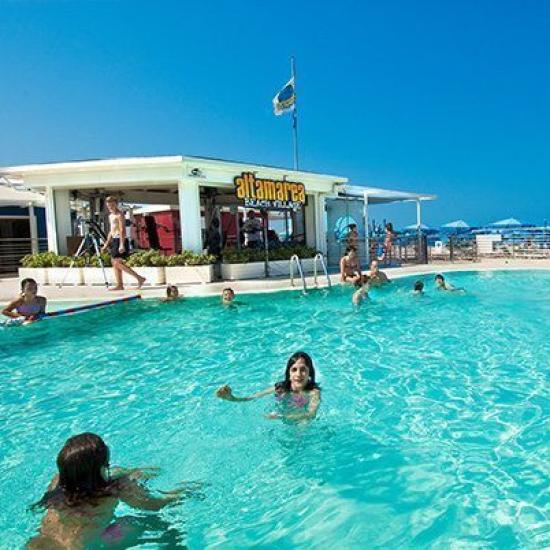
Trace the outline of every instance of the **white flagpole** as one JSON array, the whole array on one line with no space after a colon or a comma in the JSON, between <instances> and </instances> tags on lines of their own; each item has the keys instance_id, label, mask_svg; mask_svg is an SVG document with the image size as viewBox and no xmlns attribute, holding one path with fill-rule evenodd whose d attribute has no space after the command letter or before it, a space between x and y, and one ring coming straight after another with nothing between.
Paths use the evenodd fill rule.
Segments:
<instances>
[{"instance_id":1,"label":"white flagpole","mask_svg":"<svg viewBox=\"0 0 550 550\"><path fill-rule=\"evenodd\" d=\"M296 84L295 57L291 55L291 72L294 84L294 92L295 96L293 112L292 120L293 134L293 140L294 162L294 170L298 170L299 165L298 148L298 140L297 121Z\"/></svg>"}]
</instances>

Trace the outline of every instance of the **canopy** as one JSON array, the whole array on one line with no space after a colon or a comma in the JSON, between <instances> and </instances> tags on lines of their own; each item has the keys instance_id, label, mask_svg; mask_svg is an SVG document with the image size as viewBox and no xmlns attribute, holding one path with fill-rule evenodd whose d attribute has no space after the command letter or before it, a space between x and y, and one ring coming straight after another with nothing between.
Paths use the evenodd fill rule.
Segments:
<instances>
[{"instance_id":1,"label":"canopy","mask_svg":"<svg viewBox=\"0 0 550 550\"><path fill-rule=\"evenodd\" d=\"M26 207L30 204L34 206L44 206L45 202L43 195L34 192L18 190L14 188L3 185L0 182L0 206L13 206Z\"/></svg>"},{"instance_id":2,"label":"canopy","mask_svg":"<svg viewBox=\"0 0 550 550\"><path fill-rule=\"evenodd\" d=\"M422 223L420 225L414 224L409 225L405 227L404 228L404 229L409 230L418 230L416 229L425 230L429 230L430 228L426 225Z\"/></svg>"},{"instance_id":3,"label":"canopy","mask_svg":"<svg viewBox=\"0 0 550 550\"><path fill-rule=\"evenodd\" d=\"M516 226L520 226L524 225L518 220L514 218L507 218L509 219L505 219L494 222L490 224L491 226L504 227Z\"/></svg>"},{"instance_id":4,"label":"canopy","mask_svg":"<svg viewBox=\"0 0 550 550\"><path fill-rule=\"evenodd\" d=\"M457 221L450 222L443 225L441 227L445 228L462 229L467 229L471 227L463 220L455 220Z\"/></svg>"}]
</instances>

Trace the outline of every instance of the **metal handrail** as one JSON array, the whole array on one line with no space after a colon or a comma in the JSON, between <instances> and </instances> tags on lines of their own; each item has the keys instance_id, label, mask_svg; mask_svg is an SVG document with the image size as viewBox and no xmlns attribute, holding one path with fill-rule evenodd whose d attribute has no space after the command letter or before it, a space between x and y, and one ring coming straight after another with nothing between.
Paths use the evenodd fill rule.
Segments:
<instances>
[{"instance_id":1,"label":"metal handrail","mask_svg":"<svg viewBox=\"0 0 550 550\"><path fill-rule=\"evenodd\" d=\"M318 287L317 272L317 262L319 261L327 279L327 284L330 289L331 285L331 282L326 265L323 254L318 252L313 259L314 279L315 286Z\"/></svg>"},{"instance_id":2,"label":"metal handrail","mask_svg":"<svg viewBox=\"0 0 550 550\"><path fill-rule=\"evenodd\" d=\"M296 253L290 258L289 263L290 277L291 285L295 287L294 280L294 264L295 262L303 285L303 292L307 294L307 287L300 259Z\"/></svg>"}]
</instances>

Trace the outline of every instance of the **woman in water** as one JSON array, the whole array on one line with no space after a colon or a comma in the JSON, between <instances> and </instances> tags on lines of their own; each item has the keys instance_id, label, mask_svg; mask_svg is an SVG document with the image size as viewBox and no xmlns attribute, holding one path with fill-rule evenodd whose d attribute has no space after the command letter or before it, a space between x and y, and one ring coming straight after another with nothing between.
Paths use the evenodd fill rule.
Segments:
<instances>
[{"instance_id":1,"label":"woman in water","mask_svg":"<svg viewBox=\"0 0 550 550\"><path fill-rule=\"evenodd\" d=\"M269 413L268 418L272 419L303 420L315 417L321 400L321 391L315 380L315 371L311 357L306 352L296 352L288 359L284 380L279 382L265 390L247 397L237 397L233 395L231 387L227 385L220 387L216 392L217 397L230 401L249 401L273 394L280 406L280 412Z\"/></svg>"},{"instance_id":2,"label":"woman in water","mask_svg":"<svg viewBox=\"0 0 550 550\"><path fill-rule=\"evenodd\" d=\"M21 286L21 293L19 297L12 301L2 310L2 314L13 319L22 320L26 324L37 320L46 313L46 309L47 301L45 297L37 295L38 286L35 280L31 278L22 279Z\"/></svg>"},{"instance_id":3,"label":"woman in water","mask_svg":"<svg viewBox=\"0 0 550 550\"><path fill-rule=\"evenodd\" d=\"M349 282L354 284L361 279L361 271L356 250L353 248L347 248L344 255L340 261L340 274L342 282Z\"/></svg>"},{"instance_id":4,"label":"woman in water","mask_svg":"<svg viewBox=\"0 0 550 550\"><path fill-rule=\"evenodd\" d=\"M42 521L39 535L29 541L27 548L32 549L57 548L72 549L83 549L95 544L106 544L120 543L130 534L131 528L125 524L115 522L114 511L120 501L124 502L131 507L143 510L158 510L180 498L180 491L169 492L163 497L153 497L137 480L146 477L145 472L140 469L109 471L109 449L100 437L92 433L84 433L68 439L56 458L59 473L52 480L46 492L32 508L45 508L47 512Z\"/></svg>"},{"instance_id":5,"label":"woman in water","mask_svg":"<svg viewBox=\"0 0 550 550\"><path fill-rule=\"evenodd\" d=\"M437 274L435 277L435 283L437 290L448 291L460 291L464 292L465 288L457 288L447 282L442 274Z\"/></svg>"}]
</instances>

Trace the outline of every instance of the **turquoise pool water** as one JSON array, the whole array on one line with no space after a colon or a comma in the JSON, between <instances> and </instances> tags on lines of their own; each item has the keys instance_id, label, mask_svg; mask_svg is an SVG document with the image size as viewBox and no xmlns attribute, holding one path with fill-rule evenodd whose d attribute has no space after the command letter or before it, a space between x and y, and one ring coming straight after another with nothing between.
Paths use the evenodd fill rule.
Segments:
<instances>
[{"instance_id":1,"label":"turquoise pool water","mask_svg":"<svg viewBox=\"0 0 550 550\"><path fill-rule=\"evenodd\" d=\"M139 513L121 505L116 514L131 517L143 527L142 548L209 547L397 548L416 547L447 548L541 548L550 544L548 513L548 380L550 349L550 272L451 273L447 280L468 289L467 295L437 293L426 275L427 295L420 298L409 293L414 279L408 278L371 293L372 300L357 312L351 306L351 289L340 287L303 296L299 292L241 296L242 305L234 309L221 308L217 299L189 299L170 304L142 301L64 318L54 318L26 327L0 329L0 547L19 548L37 530L41 515L26 508L40 498L55 470L55 456L67 437L86 430L102 435L112 450L112 463L128 466L161 466L162 473L150 486L167 490L182 481L201 481L203 495L156 514ZM272 398L250 403L230 403L214 398L215 387L229 382L238 396L262 389L281 378L288 356L300 348L313 355L324 399L317 419L307 425L291 425L263 418L274 406Z\"/></svg>"}]
</instances>

